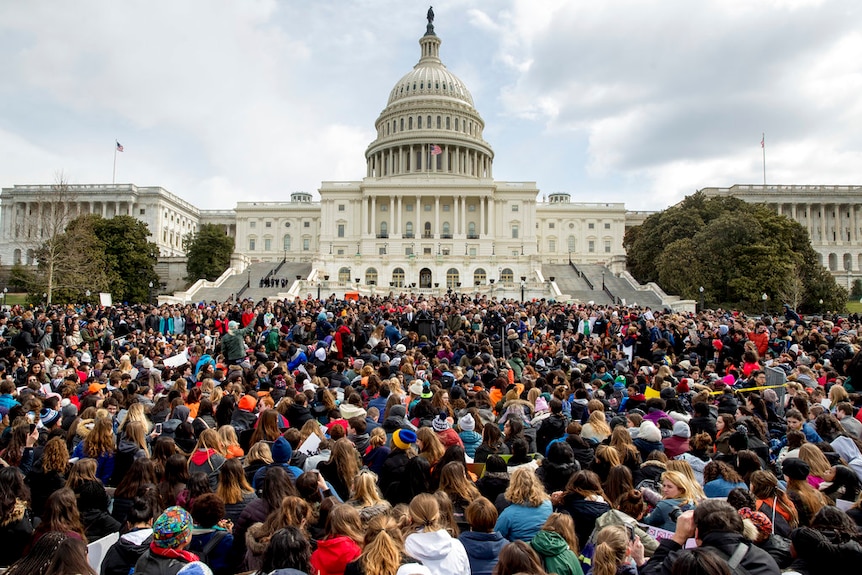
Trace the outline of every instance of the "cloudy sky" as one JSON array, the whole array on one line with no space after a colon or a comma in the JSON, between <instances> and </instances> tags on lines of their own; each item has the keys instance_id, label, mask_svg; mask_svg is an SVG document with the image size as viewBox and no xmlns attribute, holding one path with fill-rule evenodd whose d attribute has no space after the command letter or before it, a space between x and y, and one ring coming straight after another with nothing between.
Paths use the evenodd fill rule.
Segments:
<instances>
[{"instance_id":1,"label":"cloudy sky","mask_svg":"<svg viewBox=\"0 0 862 575\"><path fill-rule=\"evenodd\" d=\"M767 183L794 184L862 184L862 21L859 0L654 0L450 0L434 5L443 62L467 84L486 123L485 136L495 150L496 179L537 181L543 193L566 191L577 201L624 201L629 209L661 209L702 187L763 182L761 135L765 131ZM61 170L72 183L111 183L114 139L126 148L117 161L117 182L162 186L203 208L231 208L239 200L282 200L294 191L315 192L321 180L359 180L365 173L363 152L374 136L373 125L396 81L417 62L428 3L411 0L125 0L0 2L0 186L52 182Z\"/></svg>"}]
</instances>

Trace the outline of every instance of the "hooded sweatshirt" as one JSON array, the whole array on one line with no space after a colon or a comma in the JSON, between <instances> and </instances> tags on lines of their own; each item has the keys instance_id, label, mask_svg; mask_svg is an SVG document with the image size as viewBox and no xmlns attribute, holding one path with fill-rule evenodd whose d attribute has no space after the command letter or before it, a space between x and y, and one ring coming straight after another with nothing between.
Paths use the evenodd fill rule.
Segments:
<instances>
[{"instance_id":1,"label":"hooded sweatshirt","mask_svg":"<svg viewBox=\"0 0 862 575\"><path fill-rule=\"evenodd\" d=\"M405 542L405 551L408 555L417 559L430 570L433 575L471 575L471 568L469 559L463 544L458 540L451 537L446 531L441 529L437 531L414 533L408 536Z\"/></svg>"},{"instance_id":2,"label":"hooded sweatshirt","mask_svg":"<svg viewBox=\"0 0 862 575\"><path fill-rule=\"evenodd\" d=\"M137 562L140 557L146 552L153 539L153 532L151 528L142 528L133 530L121 536L117 542L109 548L102 563L101 575L127 575Z\"/></svg>"},{"instance_id":3,"label":"hooded sweatshirt","mask_svg":"<svg viewBox=\"0 0 862 575\"><path fill-rule=\"evenodd\" d=\"M361 556L361 549L353 540L346 536L337 536L319 541L317 548L312 554L310 562L314 573L321 575L343 575L347 564Z\"/></svg>"},{"instance_id":4,"label":"hooded sweatshirt","mask_svg":"<svg viewBox=\"0 0 862 575\"><path fill-rule=\"evenodd\" d=\"M217 486L219 470L225 462L225 458L213 449L199 449L194 452L189 461L189 474L200 472L207 474L210 485L214 492Z\"/></svg>"},{"instance_id":5,"label":"hooded sweatshirt","mask_svg":"<svg viewBox=\"0 0 862 575\"><path fill-rule=\"evenodd\" d=\"M540 557L547 573L553 573L557 575L583 575L583 571L577 556L569 547L562 535L552 531L540 530L529 543Z\"/></svg>"}]
</instances>

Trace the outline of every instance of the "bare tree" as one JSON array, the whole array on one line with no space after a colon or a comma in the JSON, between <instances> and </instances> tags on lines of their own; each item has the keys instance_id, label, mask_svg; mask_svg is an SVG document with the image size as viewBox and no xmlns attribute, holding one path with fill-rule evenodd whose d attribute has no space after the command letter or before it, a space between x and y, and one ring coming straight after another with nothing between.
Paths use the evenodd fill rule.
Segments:
<instances>
[{"instance_id":1,"label":"bare tree","mask_svg":"<svg viewBox=\"0 0 862 575\"><path fill-rule=\"evenodd\" d=\"M804 283L802 266L797 264L789 274L787 279L783 287L778 294L780 298L791 306L794 310L798 308L803 301L805 297L806 288Z\"/></svg>"}]
</instances>

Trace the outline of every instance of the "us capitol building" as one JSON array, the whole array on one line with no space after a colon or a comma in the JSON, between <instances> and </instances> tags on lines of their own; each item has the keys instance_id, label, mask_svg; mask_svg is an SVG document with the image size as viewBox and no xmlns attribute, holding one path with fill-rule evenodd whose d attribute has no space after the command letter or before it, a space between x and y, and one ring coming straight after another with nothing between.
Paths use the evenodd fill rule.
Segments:
<instances>
[{"instance_id":1,"label":"us capitol building","mask_svg":"<svg viewBox=\"0 0 862 575\"><path fill-rule=\"evenodd\" d=\"M291 295L303 295L322 284L327 293L350 289L483 290L507 289L510 297L526 290L532 298L594 291L598 302L604 294L619 300L610 290L625 290L619 280L632 280L625 271L623 237L627 227L641 224L648 212L627 212L623 203L574 203L566 192L541 195L536 182L496 182L493 173L494 150L483 136L485 125L465 84L440 61L441 39L435 33L431 12L425 34L419 39L419 62L392 87L386 105L375 122L376 138L365 150L366 172L362 180L321 182L318 200L303 191L282 202L238 202L233 210L202 210L162 188L99 184L69 186L71 210L75 214L129 215L146 222L161 253L159 271L164 291L182 290L185 270L181 238L206 223L218 224L236 241L231 266L217 282L199 282L177 297L192 300L257 292L258 279L270 273L291 279ZM862 187L772 186L736 186L704 189L707 194L731 194L750 201L765 202L806 225L825 266L841 277L862 277L862 252L858 216ZM33 229L33 215L52 209L51 186L16 185L0 193L0 265L33 264L40 231ZM633 283L632 288L644 291L644 301L667 302L665 293Z\"/></svg>"}]
</instances>

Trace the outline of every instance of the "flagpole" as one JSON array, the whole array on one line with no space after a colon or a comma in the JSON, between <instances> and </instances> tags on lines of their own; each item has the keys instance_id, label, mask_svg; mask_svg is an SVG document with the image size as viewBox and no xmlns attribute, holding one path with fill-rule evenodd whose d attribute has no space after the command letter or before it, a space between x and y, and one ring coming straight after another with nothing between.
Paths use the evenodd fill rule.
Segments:
<instances>
[{"instance_id":1,"label":"flagpole","mask_svg":"<svg viewBox=\"0 0 862 575\"><path fill-rule=\"evenodd\" d=\"M115 185L116 167L117 152L117 148L115 144L114 149L113 167L112 176L112 185Z\"/></svg>"},{"instance_id":2,"label":"flagpole","mask_svg":"<svg viewBox=\"0 0 862 575\"><path fill-rule=\"evenodd\" d=\"M766 185L766 174L765 151L765 133L762 133L762 145L763 167L763 182L764 188Z\"/></svg>"}]
</instances>

